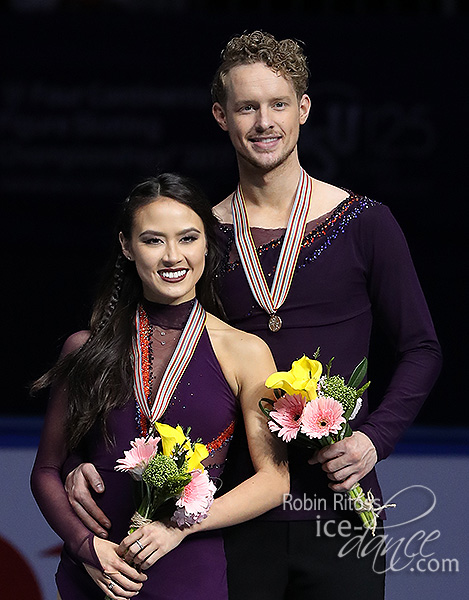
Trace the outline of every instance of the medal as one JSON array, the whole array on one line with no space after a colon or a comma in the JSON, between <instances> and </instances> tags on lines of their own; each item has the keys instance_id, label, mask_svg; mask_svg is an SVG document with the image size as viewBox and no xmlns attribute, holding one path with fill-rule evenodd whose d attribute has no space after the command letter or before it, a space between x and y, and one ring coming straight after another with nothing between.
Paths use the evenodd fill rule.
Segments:
<instances>
[{"instance_id":1,"label":"medal","mask_svg":"<svg viewBox=\"0 0 469 600\"><path fill-rule=\"evenodd\" d=\"M282 320L278 315L274 314L273 314L269 317L268 326L270 330L270 331L275 332L274 333L280 330L282 325Z\"/></svg>"},{"instance_id":2,"label":"medal","mask_svg":"<svg viewBox=\"0 0 469 600\"><path fill-rule=\"evenodd\" d=\"M282 325L282 320L276 313L287 297L291 284L305 230L313 187L313 181L302 168L300 177L273 280L270 291L255 247L250 229L248 216L240 183L233 195L231 204L233 219L235 241L246 278L254 297L258 303L269 315L268 328L273 332L279 331Z\"/></svg>"}]
</instances>

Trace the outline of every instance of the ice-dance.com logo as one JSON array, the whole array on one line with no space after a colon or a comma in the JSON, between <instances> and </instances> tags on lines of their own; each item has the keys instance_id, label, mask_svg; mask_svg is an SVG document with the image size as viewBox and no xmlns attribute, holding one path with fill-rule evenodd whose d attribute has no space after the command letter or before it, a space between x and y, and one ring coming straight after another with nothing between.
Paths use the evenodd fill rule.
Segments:
<instances>
[{"instance_id":1,"label":"ice-dance.com logo","mask_svg":"<svg viewBox=\"0 0 469 600\"><path fill-rule=\"evenodd\" d=\"M344 538L344 542L339 552L339 557L354 554L359 558L371 557L375 573L408 571L419 573L459 573L459 560L455 558L439 558L434 554L435 542L442 536L439 528L428 531L422 528L416 530L408 526L422 519L432 512L436 504L436 495L428 486L414 485L405 488L393 495L386 503L399 505L399 497L403 500L403 495L418 491L427 497L425 503L429 507L406 521L387 525L385 530L377 531L375 537L361 526L354 525L348 520L316 520L316 536ZM324 498L313 497L293 498L289 494L284 496L283 508L287 510L302 511L318 511L327 509L327 504ZM354 509L353 502L345 494L334 494L333 506L334 510ZM382 568L384 554L386 557L386 566Z\"/></svg>"}]
</instances>

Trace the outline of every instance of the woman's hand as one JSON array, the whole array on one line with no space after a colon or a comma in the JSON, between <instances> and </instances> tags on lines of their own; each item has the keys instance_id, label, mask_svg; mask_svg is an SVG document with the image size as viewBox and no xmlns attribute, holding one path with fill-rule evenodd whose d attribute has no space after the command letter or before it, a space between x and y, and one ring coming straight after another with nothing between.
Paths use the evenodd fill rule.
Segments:
<instances>
[{"instance_id":1,"label":"woman's hand","mask_svg":"<svg viewBox=\"0 0 469 600\"><path fill-rule=\"evenodd\" d=\"M177 526L170 523L166 524L158 521L155 521L139 528L123 540L117 549L118 556L122 557L130 564L134 564L145 570L152 566L156 561L179 545L179 543L187 536L187 530L181 530Z\"/></svg>"},{"instance_id":2,"label":"woman's hand","mask_svg":"<svg viewBox=\"0 0 469 600\"><path fill-rule=\"evenodd\" d=\"M85 568L92 579L103 591L108 597L114 600L120 600L123 598L131 598L138 594L143 584L147 579L146 575L139 572L122 559L117 553L118 545L109 541L94 537L93 541L96 553L103 568L104 572L84 563Z\"/></svg>"}]
</instances>

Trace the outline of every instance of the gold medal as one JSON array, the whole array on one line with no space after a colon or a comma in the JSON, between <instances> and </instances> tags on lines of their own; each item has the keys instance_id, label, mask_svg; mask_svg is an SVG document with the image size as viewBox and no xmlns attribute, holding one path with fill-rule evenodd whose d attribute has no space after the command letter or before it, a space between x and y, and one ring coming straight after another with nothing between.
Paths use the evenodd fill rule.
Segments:
<instances>
[{"instance_id":1,"label":"gold medal","mask_svg":"<svg viewBox=\"0 0 469 600\"><path fill-rule=\"evenodd\" d=\"M282 320L278 315L274 314L273 314L269 316L268 326L271 332L277 332L281 329L282 325Z\"/></svg>"}]
</instances>

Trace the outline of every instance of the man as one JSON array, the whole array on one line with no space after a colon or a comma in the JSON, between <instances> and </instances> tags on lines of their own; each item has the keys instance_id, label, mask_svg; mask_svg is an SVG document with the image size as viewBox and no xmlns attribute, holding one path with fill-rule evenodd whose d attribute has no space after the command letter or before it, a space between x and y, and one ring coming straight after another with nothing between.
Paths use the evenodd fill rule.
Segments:
<instances>
[{"instance_id":1,"label":"man","mask_svg":"<svg viewBox=\"0 0 469 600\"><path fill-rule=\"evenodd\" d=\"M344 500L344 493L359 481L381 501L381 494L374 470L375 462L387 457L406 428L412 422L435 381L440 369L440 349L403 235L386 207L310 177L300 167L297 145L300 128L308 118L311 102L307 95L308 73L306 58L297 43L291 40L278 41L271 35L257 31L232 38L225 49L212 88L213 114L221 129L228 133L235 150L239 169L239 188L215 207L228 257L220 293L231 324L261 336L270 346L279 370L289 370L292 361L319 348L324 363L334 356L333 372L348 378L356 364L368 354L372 323L375 318L387 331L398 357L389 387L377 409L370 413L366 399L353 425L354 435L320 451L314 456L290 445L291 494L283 506L256 520L227 530L225 540L231 598L305 599L324 592L330 598L342 598L348 587L356 597L373 599L384 597L384 547L376 542L373 551L361 551L371 534L366 533L361 546L356 543L353 552L345 550L347 541L363 535L359 520ZM80 467L67 482L69 494L78 514L89 521L88 510L105 525L104 516L91 507L84 486L84 475L97 492L99 479L91 466ZM232 444L228 486L249 476L250 462L241 430Z\"/></svg>"}]
</instances>

